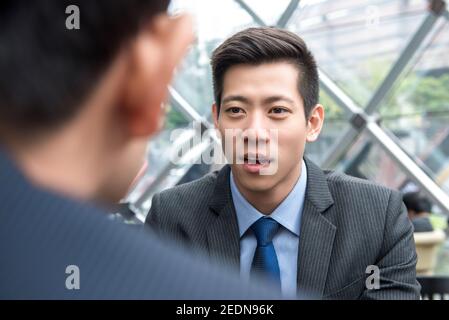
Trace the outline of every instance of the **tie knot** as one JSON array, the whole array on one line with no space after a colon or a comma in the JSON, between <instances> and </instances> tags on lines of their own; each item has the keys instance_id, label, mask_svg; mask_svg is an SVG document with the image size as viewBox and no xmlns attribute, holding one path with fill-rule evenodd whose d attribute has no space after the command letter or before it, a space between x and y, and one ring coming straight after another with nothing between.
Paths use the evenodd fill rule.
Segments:
<instances>
[{"instance_id":1,"label":"tie knot","mask_svg":"<svg viewBox=\"0 0 449 320\"><path fill-rule=\"evenodd\" d=\"M255 234L257 240L258 246L265 246L269 244L272 240L279 228L279 224L274 220L271 218L261 218L255 222L251 227L251 228Z\"/></svg>"}]
</instances>

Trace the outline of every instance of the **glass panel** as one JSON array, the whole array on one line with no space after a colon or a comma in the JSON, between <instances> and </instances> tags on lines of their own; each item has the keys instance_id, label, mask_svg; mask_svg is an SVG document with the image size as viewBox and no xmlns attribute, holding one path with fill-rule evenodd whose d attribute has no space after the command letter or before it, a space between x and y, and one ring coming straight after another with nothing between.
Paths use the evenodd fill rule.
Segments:
<instances>
[{"instance_id":1,"label":"glass panel","mask_svg":"<svg viewBox=\"0 0 449 320\"><path fill-rule=\"evenodd\" d=\"M212 52L225 38L242 29L255 25L251 16L238 4L232 0L216 2L204 0L193 0L187 1L175 0L170 3L169 11L173 14L181 12L189 12L194 18L196 39L194 43L176 73L173 85L183 98L202 115L209 115L213 101L212 80L210 66L210 57ZM134 202L151 186L162 172L166 172L170 162L168 156L173 145L169 138L174 129L186 126L188 123L182 114L169 107L165 123L165 129L151 140L148 153L149 165L148 170L128 197L127 201ZM277 20L290 1L285 0L281 3L269 1L250 1L249 6L254 5L256 13L261 15L262 20L266 18L267 23L271 23L272 19ZM171 168L162 181L158 181L155 192L175 184L190 167L188 165Z\"/></svg>"},{"instance_id":2,"label":"glass panel","mask_svg":"<svg viewBox=\"0 0 449 320\"><path fill-rule=\"evenodd\" d=\"M363 134L352 147L341 162L337 170L342 171L353 176L377 182L404 193L408 192L419 191L418 187L405 174L395 162L377 144L373 144L367 136ZM434 271L434 275L449 275L449 242L447 239L439 248L436 257L436 265ZM444 228L447 224L447 218L436 205L432 205L430 219L434 228Z\"/></svg>"},{"instance_id":3,"label":"glass panel","mask_svg":"<svg viewBox=\"0 0 449 320\"><path fill-rule=\"evenodd\" d=\"M449 193L449 64L448 54L449 50L449 23L444 19L440 19L429 37L429 41L424 44L412 64L409 72L394 86L392 91L382 104L380 109L383 119L382 124L397 136L401 141L405 150L417 158L429 169L435 180L441 187Z\"/></svg>"},{"instance_id":4,"label":"glass panel","mask_svg":"<svg viewBox=\"0 0 449 320\"><path fill-rule=\"evenodd\" d=\"M175 129L187 127L189 123L180 112L179 112L170 105L168 105L166 110L165 125L163 129L155 136L151 138L148 146L147 155L148 166L144 174L140 179L133 190L130 193L126 199L126 201L133 203L148 189L164 169L170 162L170 153L173 143L170 138L172 133Z\"/></svg>"},{"instance_id":5,"label":"glass panel","mask_svg":"<svg viewBox=\"0 0 449 320\"><path fill-rule=\"evenodd\" d=\"M245 0L245 3L264 21L266 25L270 25L274 26L277 22L287 7L291 0L278 0L274 1L270 0Z\"/></svg>"},{"instance_id":6,"label":"glass panel","mask_svg":"<svg viewBox=\"0 0 449 320\"><path fill-rule=\"evenodd\" d=\"M213 101L212 84L210 66L210 54L226 37L239 30L250 26L254 23L251 17L233 0L220 1L219 7L216 2L201 0L193 0L187 1L175 0L170 3L169 11L173 14L181 12L188 12L194 17L196 39L182 63L178 68L174 81L173 86L184 99L202 115L209 115ZM128 201L134 202L147 190L151 187L157 178L162 172L166 172L170 164L169 155L174 143L170 141L170 135L174 129L187 126L188 122L183 115L169 106L164 130L151 140L148 153L149 165L148 170L128 197ZM170 168L162 181L158 181L155 193L169 186L173 186L183 175L189 167L187 164Z\"/></svg>"},{"instance_id":7,"label":"glass panel","mask_svg":"<svg viewBox=\"0 0 449 320\"><path fill-rule=\"evenodd\" d=\"M213 50L226 38L234 33L251 26L254 26L254 22L250 15L239 5L233 0L214 1L200 0L191 0L187 1L176 0L171 2L169 12L189 12L194 18L196 39L184 60L179 68L173 83L174 88L200 113L205 116L210 114L213 101L213 96L211 72L210 67L210 57Z\"/></svg>"},{"instance_id":8,"label":"glass panel","mask_svg":"<svg viewBox=\"0 0 449 320\"><path fill-rule=\"evenodd\" d=\"M395 162L378 145L371 142L366 135L362 135L346 155L339 165L337 171L342 171L350 175L380 183L394 189L401 191L402 193L420 191L416 184L410 180ZM437 275L449 275L449 240L441 244L436 255L436 264L432 274ZM429 218L434 228L446 228L447 224L447 216L443 214L440 208L433 204L430 213Z\"/></svg>"},{"instance_id":9,"label":"glass panel","mask_svg":"<svg viewBox=\"0 0 449 320\"><path fill-rule=\"evenodd\" d=\"M378 0L336 0L332 1L306 1L295 13L288 28L302 36L313 52L320 67L361 106L365 106L375 90L379 85L414 33L427 13L426 6L428 2L420 0L412 1L396 0L392 1Z\"/></svg>"},{"instance_id":10,"label":"glass panel","mask_svg":"<svg viewBox=\"0 0 449 320\"><path fill-rule=\"evenodd\" d=\"M391 159L378 145L374 143L364 134L362 134L341 161L338 166L337 170L356 177L376 182L394 189L401 190L410 182L407 177L394 160Z\"/></svg>"},{"instance_id":11,"label":"glass panel","mask_svg":"<svg viewBox=\"0 0 449 320\"><path fill-rule=\"evenodd\" d=\"M341 134L350 126L344 115L345 111L338 106L322 89L320 92L320 103L325 107L325 119L321 134L320 135L318 140L312 143L307 143L306 146L305 154L308 158L316 163L322 163L327 153L333 146L335 144L339 142Z\"/></svg>"}]
</instances>

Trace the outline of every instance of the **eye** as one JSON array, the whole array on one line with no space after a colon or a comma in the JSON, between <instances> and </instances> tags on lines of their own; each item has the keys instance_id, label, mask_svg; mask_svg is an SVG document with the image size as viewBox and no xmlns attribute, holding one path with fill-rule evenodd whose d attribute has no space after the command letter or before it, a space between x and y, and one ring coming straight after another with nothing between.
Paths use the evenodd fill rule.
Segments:
<instances>
[{"instance_id":1,"label":"eye","mask_svg":"<svg viewBox=\"0 0 449 320\"><path fill-rule=\"evenodd\" d=\"M277 114L281 114L289 112L289 110L285 108L281 107L276 107L272 108L269 112L270 113Z\"/></svg>"},{"instance_id":2,"label":"eye","mask_svg":"<svg viewBox=\"0 0 449 320\"><path fill-rule=\"evenodd\" d=\"M226 108L226 112L234 115L237 114L242 113L245 111L242 108L238 107L231 107L227 109Z\"/></svg>"}]
</instances>

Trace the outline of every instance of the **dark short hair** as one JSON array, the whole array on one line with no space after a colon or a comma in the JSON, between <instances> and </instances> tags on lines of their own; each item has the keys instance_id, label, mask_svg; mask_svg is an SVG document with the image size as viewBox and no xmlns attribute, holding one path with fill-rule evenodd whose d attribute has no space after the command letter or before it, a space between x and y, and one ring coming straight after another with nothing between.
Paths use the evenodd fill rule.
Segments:
<instances>
[{"instance_id":1,"label":"dark short hair","mask_svg":"<svg viewBox=\"0 0 449 320\"><path fill-rule=\"evenodd\" d=\"M432 203L428 200L428 198L423 195L419 192L408 192L403 195L403 201L407 209L408 210L412 210L419 214L419 213L430 212L431 212L432 207Z\"/></svg>"},{"instance_id":2,"label":"dark short hair","mask_svg":"<svg viewBox=\"0 0 449 320\"><path fill-rule=\"evenodd\" d=\"M308 49L305 43L299 36L292 32L274 27L259 27L255 28L249 28L235 34L222 43L213 53L211 62L212 68L214 94L215 102L219 109L222 97L224 77L227 70L233 66L241 64L258 65L265 63L278 62L284 61L292 64L297 67L299 72L298 89L304 104L304 111L307 119L314 106L318 103L319 95L319 79L316 62L312 54Z\"/></svg>"},{"instance_id":3,"label":"dark short hair","mask_svg":"<svg viewBox=\"0 0 449 320\"><path fill-rule=\"evenodd\" d=\"M167 10L169 0L47 0L38 1L17 0L2 0L0 6L0 126L16 130L29 131L51 128L59 125L76 113L89 94L94 90L101 76L110 65L121 47L137 33L142 24L155 15ZM78 6L80 14L80 29L66 29L66 20L72 12L66 14L66 8L70 5Z\"/></svg>"}]
</instances>

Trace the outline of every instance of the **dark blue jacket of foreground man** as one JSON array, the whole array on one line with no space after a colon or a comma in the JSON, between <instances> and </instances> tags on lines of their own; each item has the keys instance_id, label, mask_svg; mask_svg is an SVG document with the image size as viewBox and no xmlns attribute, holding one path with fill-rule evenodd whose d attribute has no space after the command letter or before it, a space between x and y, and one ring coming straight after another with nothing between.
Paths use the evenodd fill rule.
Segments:
<instances>
[{"instance_id":1,"label":"dark blue jacket of foreground man","mask_svg":"<svg viewBox=\"0 0 449 320\"><path fill-rule=\"evenodd\" d=\"M129 227L107 219L106 213L87 204L80 203L32 185L21 173L5 152L0 148L0 299L262 299L273 297L269 291L258 288L243 286L237 278L220 269L211 266L202 259L185 253L149 234L139 232ZM150 241L151 249L147 248Z\"/></svg>"}]
</instances>

